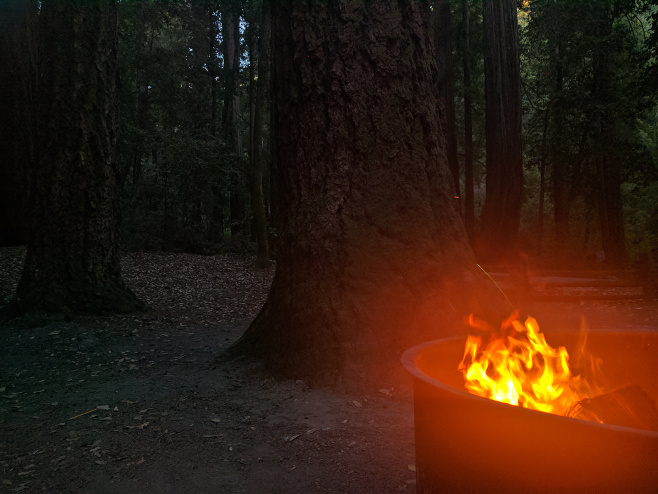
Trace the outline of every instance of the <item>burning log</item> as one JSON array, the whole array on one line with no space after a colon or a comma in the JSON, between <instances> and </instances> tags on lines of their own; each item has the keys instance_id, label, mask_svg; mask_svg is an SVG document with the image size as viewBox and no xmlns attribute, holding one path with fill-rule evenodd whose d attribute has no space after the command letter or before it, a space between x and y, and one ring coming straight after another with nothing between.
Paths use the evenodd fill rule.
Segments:
<instances>
[{"instance_id":1,"label":"burning log","mask_svg":"<svg viewBox=\"0 0 658 494\"><path fill-rule=\"evenodd\" d=\"M414 379L414 404L417 492L612 492L655 493L658 482L658 429L655 425L658 396L658 332L589 333L588 346L596 355L596 362L606 363L608 387L573 399L582 413L589 411L609 424L575 419L576 408L565 416L570 407L558 413L542 413L519 406L512 406L464 392L464 376L455 370L455 364L464 348L463 337L433 341L410 349L403 355L402 362ZM575 375L580 378L570 379L569 389L581 392L585 381L597 372L585 372L588 366L574 358ZM566 348L578 349L582 333L552 333L551 338ZM501 333L516 346L508 352L515 358L527 355L517 347L521 332L512 327ZM478 357L486 351L491 337L484 340L480 351L467 354L464 369L473 360L485 363ZM539 358L529 370L529 357L526 361L530 379L538 369L535 365L552 359ZM653 425L644 428L628 427L633 418ZM482 383L501 374L491 370L480 375ZM486 337L487 327L480 330Z\"/></svg>"},{"instance_id":2,"label":"burning log","mask_svg":"<svg viewBox=\"0 0 658 494\"><path fill-rule=\"evenodd\" d=\"M640 386L634 384L591 398L584 399L573 405L567 416L577 418L639 429L658 431L658 409L655 403Z\"/></svg>"}]
</instances>

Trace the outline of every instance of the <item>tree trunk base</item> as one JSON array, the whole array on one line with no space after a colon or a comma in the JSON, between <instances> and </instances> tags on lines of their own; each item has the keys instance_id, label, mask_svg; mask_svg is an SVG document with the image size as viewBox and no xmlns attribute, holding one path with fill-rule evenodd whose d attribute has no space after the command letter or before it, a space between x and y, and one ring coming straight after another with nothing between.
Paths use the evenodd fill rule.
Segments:
<instances>
[{"instance_id":1,"label":"tree trunk base","mask_svg":"<svg viewBox=\"0 0 658 494\"><path fill-rule=\"evenodd\" d=\"M48 287L36 288L20 292L17 298L12 302L8 312L18 316L30 313L71 314L91 314L128 313L147 310L146 305L128 288L124 286L106 287L64 287L59 285Z\"/></svg>"}]
</instances>

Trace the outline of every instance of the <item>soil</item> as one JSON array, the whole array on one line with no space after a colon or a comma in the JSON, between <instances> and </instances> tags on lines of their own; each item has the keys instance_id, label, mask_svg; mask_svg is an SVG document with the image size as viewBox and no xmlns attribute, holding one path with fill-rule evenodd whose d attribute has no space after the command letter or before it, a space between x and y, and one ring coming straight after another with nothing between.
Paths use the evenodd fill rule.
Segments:
<instances>
[{"instance_id":1,"label":"soil","mask_svg":"<svg viewBox=\"0 0 658 494\"><path fill-rule=\"evenodd\" d=\"M186 254L126 253L123 259L124 278L134 291L153 308L150 312L118 316L82 316L74 318L26 317L2 323L0 339L0 492L89 493L219 493L301 493L316 492L379 493L415 490L413 407L410 379L404 388L384 387L357 396L329 389L311 389L302 381L275 381L257 362L216 360L221 351L239 338L264 303L274 270L257 269L253 258L225 255L208 257ZM530 310L546 330L577 326L581 315L588 317L592 329L658 330L658 303L622 298L535 302ZM0 309L10 299L19 278L24 249L4 248L0 250Z\"/></svg>"}]
</instances>

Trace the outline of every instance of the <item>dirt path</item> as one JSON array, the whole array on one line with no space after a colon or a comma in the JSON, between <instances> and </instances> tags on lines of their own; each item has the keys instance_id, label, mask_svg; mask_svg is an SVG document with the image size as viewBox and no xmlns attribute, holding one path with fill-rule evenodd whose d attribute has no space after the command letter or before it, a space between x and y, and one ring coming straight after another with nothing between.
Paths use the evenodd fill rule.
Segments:
<instances>
[{"instance_id":1,"label":"dirt path","mask_svg":"<svg viewBox=\"0 0 658 494\"><path fill-rule=\"evenodd\" d=\"M276 382L255 363L215 362L216 355L240 336L265 299L273 272L254 269L252 259L228 256L203 257L184 254L128 254L123 261L126 280L155 310L134 316L82 317L71 320L17 320L0 326L0 492L135 493L199 492L298 493L319 492L378 493L414 490L413 407L409 391L387 388L357 396L341 394L325 389L310 389L301 381ZM536 304L532 310L545 317L547 329L576 324L581 312L593 320L592 326L657 329L658 307L640 300L578 304ZM22 249L0 249L0 304L14 291L20 270Z\"/></svg>"},{"instance_id":2,"label":"dirt path","mask_svg":"<svg viewBox=\"0 0 658 494\"><path fill-rule=\"evenodd\" d=\"M272 273L254 269L252 260L228 256L206 257L186 255L131 254L123 260L127 281L156 309L152 313L128 316L77 318L73 321L15 321L0 328L0 492L86 492L100 493L190 492L271 493L344 492L394 492L414 489L412 404L410 398L388 388L366 396L348 396L321 389L310 390L303 382L277 382L263 373L257 363L214 363L218 350L238 339L265 299ZM3 257L4 273L20 271L10 263L20 263L20 250Z\"/></svg>"}]
</instances>

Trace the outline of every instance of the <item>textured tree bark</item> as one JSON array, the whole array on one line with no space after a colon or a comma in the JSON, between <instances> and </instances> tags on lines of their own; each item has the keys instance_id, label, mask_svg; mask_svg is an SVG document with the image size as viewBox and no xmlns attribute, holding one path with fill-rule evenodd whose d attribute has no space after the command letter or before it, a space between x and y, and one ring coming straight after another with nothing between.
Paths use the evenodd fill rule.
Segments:
<instances>
[{"instance_id":1,"label":"textured tree bark","mask_svg":"<svg viewBox=\"0 0 658 494\"><path fill-rule=\"evenodd\" d=\"M43 0L40 13L42 40L41 66L40 123L39 128L40 158L33 177L33 201L26 261L17 291L17 301L20 311L39 310L58 312L69 310L83 312L130 311L143 306L122 281L118 248L120 216L120 171L116 162L117 100L117 21L115 0L92 0L82 3L75 0Z\"/></svg>"},{"instance_id":2,"label":"textured tree bark","mask_svg":"<svg viewBox=\"0 0 658 494\"><path fill-rule=\"evenodd\" d=\"M266 0L263 4L258 42L258 79L256 83L256 98L253 129L252 170L251 198L257 246L257 262L260 267L269 265L269 255L268 232L263 189L263 178L265 163L263 137L264 118L267 88L269 87L269 68L271 32L270 23L270 1Z\"/></svg>"},{"instance_id":3,"label":"textured tree bark","mask_svg":"<svg viewBox=\"0 0 658 494\"><path fill-rule=\"evenodd\" d=\"M223 111L223 128L226 141L232 143L236 157L236 167L241 168L242 144L239 124L240 106L239 84L240 64L240 15L232 1L223 3L222 18L222 27L224 62L226 89ZM235 235L245 233L246 201L245 191L246 183L244 170L239 170L240 173L233 174L231 178L230 212L231 224L231 233Z\"/></svg>"},{"instance_id":4,"label":"textured tree bark","mask_svg":"<svg viewBox=\"0 0 658 494\"><path fill-rule=\"evenodd\" d=\"M438 127L435 58L429 26L430 12L426 2L374 2L362 1L300 2L290 0L273 2L273 85L275 108L274 125L280 214L277 229L280 236L276 273L267 303L240 341L228 353L253 355L263 358L270 369L283 376L303 379L313 384L344 384L348 386L385 381L399 370L399 356L406 346L456 330L453 325L472 300L464 285L465 272L474 280L474 261L469 249L463 225L453 205L452 178L448 169L444 141Z\"/></svg>"},{"instance_id":5,"label":"textured tree bark","mask_svg":"<svg viewBox=\"0 0 658 494\"><path fill-rule=\"evenodd\" d=\"M484 260L499 261L511 260L516 256L518 231L520 220L523 180L522 159L520 75L516 2L512 0L483 0L483 12L485 51L484 55L485 77L485 123L487 164L486 185L486 198L481 217L481 237L477 244L477 250Z\"/></svg>"},{"instance_id":6,"label":"textured tree bark","mask_svg":"<svg viewBox=\"0 0 658 494\"><path fill-rule=\"evenodd\" d=\"M452 64L450 0L440 0L435 3L434 10L436 19L435 23L439 98L443 105L443 112L441 112L441 122L446 142L446 151L449 168L453 177L454 193L458 210L461 212L461 195L459 162L457 154L457 147L455 117L454 84Z\"/></svg>"},{"instance_id":7,"label":"textured tree bark","mask_svg":"<svg viewBox=\"0 0 658 494\"><path fill-rule=\"evenodd\" d=\"M472 100L472 94L470 70L470 1L464 0L462 5L464 32L463 71L464 97L464 181L465 185L464 196L464 220L467 233L471 244L474 242L476 225L475 218L474 191L473 148Z\"/></svg>"},{"instance_id":8,"label":"textured tree bark","mask_svg":"<svg viewBox=\"0 0 658 494\"><path fill-rule=\"evenodd\" d=\"M27 226L24 220L28 208L29 174L36 157L36 120L35 116L37 83L36 63L37 55L36 46L37 38L36 33L37 5L35 0L7 0L0 3L0 85L0 116L0 197L0 245L21 245L27 241Z\"/></svg>"}]
</instances>

